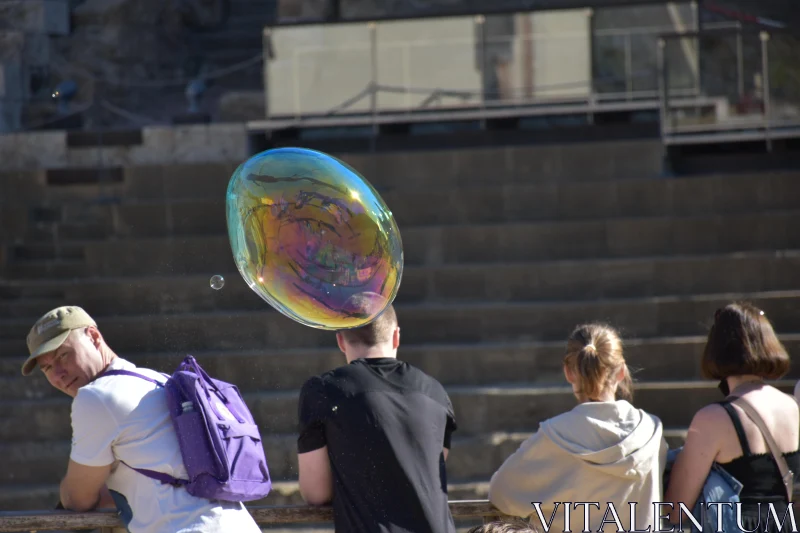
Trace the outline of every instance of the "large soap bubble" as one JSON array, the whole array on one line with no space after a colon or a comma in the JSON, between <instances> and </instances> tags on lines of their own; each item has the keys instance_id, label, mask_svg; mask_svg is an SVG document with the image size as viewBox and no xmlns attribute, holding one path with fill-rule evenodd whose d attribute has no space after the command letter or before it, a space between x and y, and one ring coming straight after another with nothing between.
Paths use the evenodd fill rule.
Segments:
<instances>
[{"instance_id":1,"label":"large soap bubble","mask_svg":"<svg viewBox=\"0 0 800 533\"><path fill-rule=\"evenodd\" d=\"M308 326L329 330L354 328L367 324L380 314L395 298L402 277L403 255L400 233L392 214L375 189L351 167L335 158L317 151L298 148L279 148L257 154L238 167L229 182L226 201L228 232L235 262L240 273L252 290L284 315Z\"/></svg>"}]
</instances>

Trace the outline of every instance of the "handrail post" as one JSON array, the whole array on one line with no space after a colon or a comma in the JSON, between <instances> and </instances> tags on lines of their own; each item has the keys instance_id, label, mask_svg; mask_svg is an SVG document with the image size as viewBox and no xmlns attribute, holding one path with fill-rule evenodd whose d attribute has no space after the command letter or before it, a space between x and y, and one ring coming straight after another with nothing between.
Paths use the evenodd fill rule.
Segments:
<instances>
[{"instance_id":1,"label":"handrail post","mask_svg":"<svg viewBox=\"0 0 800 533\"><path fill-rule=\"evenodd\" d=\"M631 32L626 32L624 42L625 44L624 49L625 69L624 67L626 84L626 98L629 102L632 98L633 86L633 71L632 48Z\"/></svg>"},{"instance_id":2,"label":"handrail post","mask_svg":"<svg viewBox=\"0 0 800 533\"><path fill-rule=\"evenodd\" d=\"M478 65L480 72L480 92L479 103L481 111L485 111L486 107L486 78L487 80L486 69L488 64L486 60L486 42L485 21L485 17L482 13L474 17L474 23L476 26L476 38L478 39L479 57Z\"/></svg>"},{"instance_id":3,"label":"handrail post","mask_svg":"<svg viewBox=\"0 0 800 533\"><path fill-rule=\"evenodd\" d=\"M665 49L666 43L664 38L659 38L657 45L657 68L658 74L660 122L661 128L662 141L665 141L668 131L668 105L667 101L668 97L667 79L665 55Z\"/></svg>"},{"instance_id":4,"label":"handrail post","mask_svg":"<svg viewBox=\"0 0 800 533\"><path fill-rule=\"evenodd\" d=\"M744 85L744 69L743 46L742 23L738 22L736 37L736 46L737 68L737 85L738 95L741 100L744 96L745 92Z\"/></svg>"},{"instance_id":5,"label":"handrail post","mask_svg":"<svg viewBox=\"0 0 800 533\"><path fill-rule=\"evenodd\" d=\"M767 149L770 153L772 150L772 145L770 133L770 125L771 105L769 71L768 44L770 37L770 33L763 31L759 34L761 45L762 67L762 80L763 108L765 135Z\"/></svg>"},{"instance_id":6,"label":"handrail post","mask_svg":"<svg viewBox=\"0 0 800 533\"><path fill-rule=\"evenodd\" d=\"M269 84L270 80L269 71L270 67L269 64L272 52L272 27L264 27L262 30L262 52L263 56L262 63L262 81L264 89L264 101L265 111L264 118L268 119L270 115L269 90Z\"/></svg>"},{"instance_id":7,"label":"handrail post","mask_svg":"<svg viewBox=\"0 0 800 533\"><path fill-rule=\"evenodd\" d=\"M372 119L372 130L373 144L378 135L377 112L378 73L377 26L376 22L369 22L368 26L370 37L370 59L371 63L370 68L370 108Z\"/></svg>"},{"instance_id":8,"label":"handrail post","mask_svg":"<svg viewBox=\"0 0 800 533\"><path fill-rule=\"evenodd\" d=\"M595 30L595 20L594 9L588 7L586 11L587 21L586 20L588 37L587 41L588 47L588 87L589 93L588 97L589 111L587 118L589 124L594 124L594 118L595 108L597 100L595 90L594 76L595 74L595 48L594 44Z\"/></svg>"},{"instance_id":9,"label":"handrail post","mask_svg":"<svg viewBox=\"0 0 800 533\"><path fill-rule=\"evenodd\" d=\"M701 37L703 34L703 21L700 12L697 0L692 0L690 3L692 13L694 30L697 32L697 37L694 44L696 73L695 80L695 96L699 97L703 94L702 71L702 62Z\"/></svg>"},{"instance_id":10,"label":"handrail post","mask_svg":"<svg viewBox=\"0 0 800 533\"><path fill-rule=\"evenodd\" d=\"M300 51L296 48L292 48L292 74L293 92L294 116L295 120L300 120L302 116L300 93L299 71L298 62L298 55Z\"/></svg>"}]
</instances>

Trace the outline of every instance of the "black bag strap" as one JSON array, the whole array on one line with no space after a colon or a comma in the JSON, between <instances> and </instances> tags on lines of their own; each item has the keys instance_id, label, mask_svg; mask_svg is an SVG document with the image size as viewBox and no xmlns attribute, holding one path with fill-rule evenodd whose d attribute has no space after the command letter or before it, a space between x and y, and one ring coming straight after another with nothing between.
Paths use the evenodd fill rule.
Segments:
<instances>
[{"instance_id":1,"label":"black bag strap","mask_svg":"<svg viewBox=\"0 0 800 533\"><path fill-rule=\"evenodd\" d=\"M737 412L731 405L731 400L728 401L720 402L720 404L727 412L732 422L738 437L742 451L744 456L749 456L752 454L747 439L741 420Z\"/></svg>"},{"instance_id":2,"label":"black bag strap","mask_svg":"<svg viewBox=\"0 0 800 533\"><path fill-rule=\"evenodd\" d=\"M794 479L794 474L789 468L787 463L783 455L769 430L761 417L752 406L752 405L741 397L737 397L733 402L745 411L748 416L758 427L765 439L776 463L779 469L787 493L788 503L792 502Z\"/></svg>"}]
</instances>

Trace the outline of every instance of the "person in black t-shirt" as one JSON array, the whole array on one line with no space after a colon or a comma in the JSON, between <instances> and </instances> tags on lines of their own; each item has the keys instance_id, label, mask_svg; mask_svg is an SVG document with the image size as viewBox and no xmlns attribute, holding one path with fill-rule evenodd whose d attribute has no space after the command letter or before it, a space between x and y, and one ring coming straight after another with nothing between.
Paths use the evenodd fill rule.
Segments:
<instances>
[{"instance_id":1,"label":"person in black t-shirt","mask_svg":"<svg viewBox=\"0 0 800 533\"><path fill-rule=\"evenodd\" d=\"M300 490L305 500L312 505L333 504L336 533L456 533L448 502L445 462L456 423L450 399L440 383L412 365L395 359L401 335L394 309L390 304L383 313L366 326L337 332L336 338L348 364L307 381L302 388L299 403L300 434L298 440Z\"/></svg>"}]
</instances>

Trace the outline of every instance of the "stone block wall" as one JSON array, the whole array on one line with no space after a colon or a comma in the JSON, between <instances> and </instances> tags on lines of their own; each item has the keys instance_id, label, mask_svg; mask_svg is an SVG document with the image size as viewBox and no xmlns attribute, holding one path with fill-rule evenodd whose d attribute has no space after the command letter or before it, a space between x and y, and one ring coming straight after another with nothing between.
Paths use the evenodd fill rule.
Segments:
<instances>
[{"instance_id":1,"label":"stone block wall","mask_svg":"<svg viewBox=\"0 0 800 533\"><path fill-rule=\"evenodd\" d=\"M41 91L47 94L50 89L46 86L47 72L51 65L51 36L67 36L70 32L70 9L68 0L4 0L0 5L0 132L15 131L21 129L25 105Z\"/></svg>"},{"instance_id":2,"label":"stone block wall","mask_svg":"<svg viewBox=\"0 0 800 533\"><path fill-rule=\"evenodd\" d=\"M245 160L248 156L247 132L244 124L223 124L145 127L139 130L108 133L103 136L96 133L57 131L37 131L0 135L0 169L7 171L47 168L96 168L171 163L195 163Z\"/></svg>"}]
</instances>

